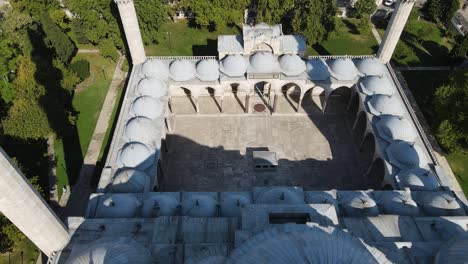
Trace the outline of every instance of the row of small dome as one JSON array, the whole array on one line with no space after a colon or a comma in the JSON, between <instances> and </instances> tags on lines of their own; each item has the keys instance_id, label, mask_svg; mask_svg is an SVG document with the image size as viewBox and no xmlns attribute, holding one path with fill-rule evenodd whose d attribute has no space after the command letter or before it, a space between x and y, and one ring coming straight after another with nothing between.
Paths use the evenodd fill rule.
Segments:
<instances>
[{"instance_id":1,"label":"row of small dome","mask_svg":"<svg viewBox=\"0 0 468 264\"><path fill-rule=\"evenodd\" d=\"M228 77L240 77L244 76L246 72L263 73L282 73L287 76L298 76L306 72L308 79L320 81L329 79L331 76L338 80L346 81L350 81L363 76L380 76L385 75L386 71L385 65L380 62L377 58L367 58L356 60L356 62L347 58L341 58L325 60L317 58L305 61L297 55L287 54L278 57L268 52L257 52L248 58L241 55L228 55L220 61L213 59L207 59L199 60L196 64L190 60L184 59L177 59L168 63L164 60L152 59L148 60L142 65L141 74L147 77L152 77L163 80L170 78L175 81L184 82L197 78L202 81L218 81L221 72Z\"/></svg>"},{"instance_id":2,"label":"row of small dome","mask_svg":"<svg viewBox=\"0 0 468 264\"><path fill-rule=\"evenodd\" d=\"M250 192L240 193L221 193L218 201L217 193L184 193L180 202L180 193L148 193L142 196L138 196L134 194L105 194L99 197L95 215L89 215L90 218L121 218L171 216L179 215L195 217L214 217L218 216L229 217L241 216L241 209L249 204L330 204L334 205L339 215L352 217L357 216L376 216L380 214L385 214L415 216L421 215L436 216L463 216L467 213L452 193L448 192L429 191L408 193L404 191L376 191L372 192L356 191L338 191L335 195L331 192L317 191L305 192L305 198L287 187L273 187L263 192L254 200Z\"/></svg>"}]
</instances>

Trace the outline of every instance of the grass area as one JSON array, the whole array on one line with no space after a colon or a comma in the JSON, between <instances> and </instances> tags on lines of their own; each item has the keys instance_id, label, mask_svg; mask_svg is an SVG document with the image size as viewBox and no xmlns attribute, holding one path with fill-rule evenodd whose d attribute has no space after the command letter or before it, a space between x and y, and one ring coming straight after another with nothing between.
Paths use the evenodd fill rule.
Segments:
<instances>
[{"instance_id":1,"label":"grass area","mask_svg":"<svg viewBox=\"0 0 468 264\"><path fill-rule=\"evenodd\" d=\"M329 39L311 47L310 45L307 51L309 55L368 55L375 54L378 48L378 44L370 31L370 27L366 29L359 29L359 19L348 18L346 19L337 18L336 30L330 34Z\"/></svg>"},{"instance_id":2,"label":"grass area","mask_svg":"<svg viewBox=\"0 0 468 264\"><path fill-rule=\"evenodd\" d=\"M29 264L36 263L36 262L39 252L35 245L27 238L23 240L15 251L9 254L4 254L0 255L0 264L21 263ZM21 252L23 252L23 255L21 259L21 256Z\"/></svg>"},{"instance_id":3,"label":"grass area","mask_svg":"<svg viewBox=\"0 0 468 264\"><path fill-rule=\"evenodd\" d=\"M98 54L78 54L74 59L85 59L90 62L91 78L94 76L94 81L87 87L82 90L76 91L73 100L73 106L79 115L76 121L76 133L79 140L74 147L68 146L64 146L64 140L57 139L55 143L55 147L57 166L57 186L60 197L62 191L62 187L69 184L69 179L75 178L78 175L68 175L71 173L77 173L77 170L72 170L68 167L65 159L68 154L76 158L71 162L77 162L78 156L84 157L91 139L99 114L112 78L116 64Z\"/></svg>"},{"instance_id":4,"label":"grass area","mask_svg":"<svg viewBox=\"0 0 468 264\"><path fill-rule=\"evenodd\" d=\"M186 20L180 20L182 21L166 23L160 30L164 35L164 39L159 44L146 46L145 50L148 56L202 56L206 55L217 56L217 39L218 35L235 35L240 33L239 28L235 27L231 28L227 27L222 27L215 31L208 31L207 29L191 28ZM170 35L166 34L167 31Z\"/></svg>"},{"instance_id":5,"label":"grass area","mask_svg":"<svg viewBox=\"0 0 468 264\"><path fill-rule=\"evenodd\" d=\"M464 152L453 153L448 155L447 159L461 186L466 196L467 194L468 196L468 152L464 151Z\"/></svg>"},{"instance_id":6,"label":"grass area","mask_svg":"<svg viewBox=\"0 0 468 264\"><path fill-rule=\"evenodd\" d=\"M418 21L418 11L415 10L408 21L403 32L398 46L393 57L394 62L402 66L449 66L451 62L449 54L453 46L454 42L451 38L446 36L446 30L440 26L436 24L421 18ZM381 37L383 37L388 21L384 21L380 20L375 23Z\"/></svg>"}]
</instances>

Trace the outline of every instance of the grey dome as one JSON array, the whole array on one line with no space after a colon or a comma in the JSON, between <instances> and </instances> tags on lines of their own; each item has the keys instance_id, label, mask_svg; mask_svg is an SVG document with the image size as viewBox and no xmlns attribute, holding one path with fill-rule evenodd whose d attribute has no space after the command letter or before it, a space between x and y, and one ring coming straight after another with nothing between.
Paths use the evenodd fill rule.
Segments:
<instances>
[{"instance_id":1,"label":"grey dome","mask_svg":"<svg viewBox=\"0 0 468 264\"><path fill-rule=\"evenodd\" d=\"M139 81L137 88L137 90L140 96L149 96L155 98L159 98L167 95L167 85L162 81L156 78L152 77L148 77Z\"/></svg>"},{"instance_id":2,"label":"grey dome","mask_svg":"<svg viewBox=\"0 0 468 264\"><path fill-rule=\"evenodd\" d=\"M376 124L376 128L378 132L379 136L388 142L391 142L397 140L401 140L410 142L414 142L418 135L418 134L412 123L407 119L403 117L400 117L388 115L383 115L380 119Z\"/></svg>"},{"instance_id":3,"label":"grey dome","mask_svg":"<svg viewBox=\"0 0 468 264\"><path fill-rule=\"evenodd\" d=\"M169 74L169 70L168 66L164 61L155 59L147 59L143 64L141 68L141 73L142 71L143 76L149 77L153 77L164 80L168 78Z\"/></svg>"},{"instance_id":4,"label":"grey dome","mask_svg":"<svg viewBox=\"0 0 468 264\"><path fill-rule=\"evenodd\" d=\"M118 171L113 178L111 188L111 192L116 193L137 193L144 192L147 186L149 186L149 182L150 180L148 175L142 171L129 168Z\"/></svg>"},{"instance_id":5,"label":"grey dome","mask_svg":"<svg viewBox=\"0 0 468 264\"><path fill-rule=\"evenodd\" d=\"M179 207L179 201L175 197L168 194L160 193L151 193L151 195L144 200L143 203L142 216L152 218L160 216L175 216Z\"/></svg>"},{"instance_id":6,"label":"grey dome","mask_svg":"<svg viewBox=\"0 0 468 264\"><path fill-rule=\"evenodd\" d=\"M96 218L132 218L136 216L138 210L142 203L132 194L112 194L101 200L97 207L96 212Z\"/></svg>"},{"instance_id":7,"label":"grey dome","mask_svg":"<svg viewBox=\"0 0 468 264\"><path fill-rule=\"evenodd\" d=\"M439 187L438 181L432 171L420 168L413 168L411 169L403 170L399 172L396 176L397 181L399 184L400 188L409 188L415 191L432 191L438 189Z\"/></svg>"},{"instance_id":8,"label":"grey dome","mask_svg":"<svg viewBox=\"0 0 468 264\"><path fill-rule=\"evenodd\" d=\"M245 205L253 203L252 202L252 200L250 196L246 193L225 193L227 194L222 194L223 196L220 203L221 209L221 215L224 217L240 217L241 215L241 210Z\"/></svg>"},{"instance_id":9,"label":"grey dome","mask_svg":"<svg viewBox=\"0 0 468 264\"><path fill-rule=\"evenodd\" d=\"M384 213L387 214L406 216L415 216L419 215L419 209L415 201L411 197L411 196L405 193L397 192L384 192L381 197L380 202L382 206Z\"/></svg>"},{"instance_id":10,"label":"grey dome","mask_svg":"<svg viewBox=\"0 0 468 264\"><path fill-rule=\"evenodd\" d=\"M228 55L228 56L224 58L221 62L220 67L221 72L222 72L228 76L233 77L240 77L244 75L246 71L247 67L247 65L244 57L240 55Z\"/></svg>"},{"instance_id":11,"label":"grey dome","mask_svg":"<svg viewBox=\"0 0 468 264\"><path fill-rule=\"evenodd\" d=\"M200 194L194 194L182 201L182 210L184 216L201 217L211 217L216 215L217 211L217 207L218 203L214 198L208 195Z\"/></svg>"},{"instance_id":12,"label":"grey dome","mask_svg":"<svg viewBox=\"0 0 468 264\"><path fill-rule=\"evenodd\" d=\"M390 96L394 95L395 89L388 79L386 77L372 76L366 76L368 77L363 78L361 82L360 83L361 91L365 94L371 96L377 94L378 94Z\"/></svg>"},{"instance_id":13,"label":"grey dome","mask_svg":"<svg viewBox=\"0 0 468 264\"><path fill-rule=\"evenodd\" d=\"M311 59L307 61L306 66L307 74L309 78L309 79L314 80L320 81L329 79L330 75L328 67L325 62L321 59Z\"/></svg>"},{"instance_id":14,"label":"grey dome","mask_svg":"<svg viewBox=\"0 0 468 264\"><path fill-rule=\"evenodd\" d=\"M403 116L405 112L404 107L401 103L395 96L391 97L384 95L375 95L371 97L371 98L367 103L370 112L375 115L377 116L384 115L388 115Z\"/></svg>"},{"instance_id":15,"label":"grey dome","mask_svg":"<svg viewBox=\"0 0 468 264\"><path fill-rule=\"evenodd\" d=\"M361 191L354 192L341 192L342 196L339 200L341 207L348 216L377 216L379 213L379 211L375 201L366 193Z\"/></svg>"},{"instance_id":16,"label":"grey dome","mask_svg":"<svg viewBox=\"0 0 468 264\"><path fill-rule=\"evenodd\" d=\"M225 263L227 259L226 254L227 254L227 250L225 248L221 247L207 247L193 253L188 259L184 260L184 264L223 264Z\"/></svg>"},{"instance_id":17,"label":"grey dome","mask_svg":"<svg viewBox=\"0 0 468 264\"><path fill-rule=\"evenodd\" d=\"M386 67L385 66L379 59L375 58L363 58L365 59L357 60L355 64L358 70L362 73L366 75L375 75L379 76L384 75L386 71Z\"/></svg>"},{"instance_id":18,"label":"grey dome","mask_svg":"<svg viewBox=\"0 0 468 264\"><path fill-rule=\"evenodd\" d=\"M339 59L331 59L327 61L331 74L335 79L339 80L348 81L353 80L357 77L359 73L352 60L348 59L341 58Z\"/></svg>"},{"instance_id":19,"label":"grey dome","mask_svg":"<svg viewBox=\"0 0 468 264\"><path fill-rule=\"evenodd\" d=\"M219 65L217 60L211 59L205 59L207 60L202 60L198 62L196 67L197 77L202 81L215 81L219 79Z\"/></svg>"},{"instance_id":20,"label":"grey dome","mask_svg":"<svg viewBox=\"0 0 468 264\"><path fill-rule=\"evenodd\" d=\"M128 142L141 142L147 144L152 144L161 140L161 132L157 128L152 120L146 117L140 116L142 117L135 117L129 120L126 125L124 133L126 138Z\"/></svg>"},{"instance_id":21,"label":"grey dome","mask_svg":"<svg viewBox=\"0 0 468 264\"><path fill-rule=\"evenodd\" d=\"M112 237L110 238L101 238L89 244L77 253L68 258L65 264L126 264L130 263L135 264L148 264L153 263L150 253L145 247L131 238L120 238Z\"/></svg>"},{"instance_id":22,"label":"grey dome","mask_svg":"<svg viewBox=\"0 0 468 264\"><path fill-rule=\"evenodd\" d=\"M386 148L386 152L390 163L396 166L401 169L406 169L420 167L425 167L428 163L428 161L421 149L416 145L403 141L395 141Z\"/></svg>"},{"instance_id":23,"label":"grey dome","mask_svg":"<svg viewBox=\"0 0 468 264\"><path fill-rule=\"evenodd\" d=\"M275 56L272 53L268 52L258 52L250 56L249 60L251 68L256 72L265 73L271 73L276 71L277 60Z\"/></svg>"},{"instance_id":24,"label":"grey dome","mask_svg":"<svg viewBox=\"0 0 468 264\"><path fill-rule=\"evenodd\" d=\"M298 263L327 263L331 264L346 263L384 263L391 262L378 250L365 244L364 242L340 229L336 229L331 227L323 228L316 226L285 224L262 232L249 239L231 252L227 264L250 264L267 263L271 264Z\"/></svg>"},{"instance_id":25,"label":"grey dome","mask_svg":"<svg viewBox=\"0 0 468 264\"><path fill-rule=\"evenodd\" d=\"M155 119L163 113L163 106L164 106L163 102L157 99L147 96L142 96L137 98L136 98L131 107L131 110L134 116L141 116L146 117L151 119Z\"/></svg>"},{"instance_id":26,"label":"grey dome","mask_svg":"<svg viewBox=\"0 0 468 264\"><path fill-rule=\"evenodd\" d=\"M287 188L279 187L274 187L267 189L263 190L258 196L255 202L257 204L304 204L304 199L298 195L298 194Z\"/></svg>"},{"instance_id":27,"label":"grey dome","mask_svg":"<svg viewBox=\"0 0 468 264\"><path fill-rule=\"evenodd\" d=\"M443 244L439 249L436 255L434 260L434 264L448 264L446 263L455 264L464 264L468 263L468 256L467 252L468 246L468 232L460 232L458 235Z\"/></svg>"},{"instance_id":28,"label":"grey dome","mask_svg":"<svg viewBox=\"0 0 468 264\"><path fill-rule=\"evenodd\" d=\"M298 55L292 54L284 54L286 55L282 55L279 59L279 63L283 73L287 76L297 76L301 74L306 71L306 64Z\"/></svg>"},{"instance_id":29,"label":"grey dome","mask_svg":"<svg viewBox=\"0 0 468 264\"><path fill-rule=\"evenodd\" d=\"M456 198L452 195L448 193L440 192L426 192L423 197L422 204L424 210L428 215L433 216L461 216L465 215L464 210L460 205Z\"/></svg>"},{"instance_id":30,"label":"grey dome","mask_svg":"<svg viewBox=\"0 0 468 264\"><path fill-rule=\"evenodd\" d=\"M142 143L136 142L127 143L120 151L119 156L120 164L124 167L136 168L137 167L142 170L144 170L154 164L154 151L146 145Z\"/></svg>"},{"instance_id":31,"label":"grey dome","mask_svg":"<svg viewBox=\"0 0 468 264\"><path fill-rule=\"evenodd\" d=\"M169 67L170 71L170 77L175 81L188 81L194 78L195 76L195 68L194 64L190 61L186 60L182 60L178 59L179 60L174 60L170 65Z\"/></svg>"}]
</instances>

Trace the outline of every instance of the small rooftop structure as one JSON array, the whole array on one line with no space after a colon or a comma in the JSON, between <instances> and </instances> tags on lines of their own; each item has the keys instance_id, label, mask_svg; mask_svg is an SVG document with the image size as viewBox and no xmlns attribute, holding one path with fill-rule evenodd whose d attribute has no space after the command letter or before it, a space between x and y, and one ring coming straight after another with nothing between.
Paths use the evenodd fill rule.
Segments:
<instances>
[{"instance_id":1,"label":"small rooftop structure","mask_svg":"<svg viewBox=\"0 0 468 264\"><path fill-rule=\"evenodd\" d=\"M275 152L267 151L253 151L253 155L254 165L255 169L260 170L273 170L278 166L278 162L277 157Z\"/></svg>"}]
</instances>

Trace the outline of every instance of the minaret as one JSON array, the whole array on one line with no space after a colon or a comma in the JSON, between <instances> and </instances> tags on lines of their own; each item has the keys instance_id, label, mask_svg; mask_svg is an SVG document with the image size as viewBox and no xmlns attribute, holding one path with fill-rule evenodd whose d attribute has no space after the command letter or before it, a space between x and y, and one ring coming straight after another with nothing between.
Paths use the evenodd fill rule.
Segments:
<instances>
[{"instance_id":1,"label":"minaret","mask_svg":"<svg viewBox=\"0 0 468 264\"><path fill-rule=\"evenodd\" d=\"M378 51L377 56L383 63L388 63L393 55L394 51L402 33L416 0L400 0L400 1L394 11L388 26L387 27L382 43L381 43Z\"/></svg>"},{"instance_id":2,"label":"minaret","mask_svg":"<svg viewBox=\"0 0 468 264\"><path fill-rule=\"evenodd\" d=\"M0 146L0 211L14 224L43 252L50 257L54 252L62 250L67 244L69 240L69 235L64 225L48 205L33 187Z\"/></svg>"},{"instance_id":3,"label":"minaret","mask_svg":"<svg viewBox=\"0 0 468 264\"><path fill-rule=\"evenodd\" d=\"M133 65L137 65L142 63L146 60L146 56L140 30L137 16L133 1L134 0L114 0L118 7L119 12L124 30L127 41Z\"/></svg>"}]
</instances>

